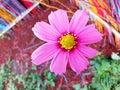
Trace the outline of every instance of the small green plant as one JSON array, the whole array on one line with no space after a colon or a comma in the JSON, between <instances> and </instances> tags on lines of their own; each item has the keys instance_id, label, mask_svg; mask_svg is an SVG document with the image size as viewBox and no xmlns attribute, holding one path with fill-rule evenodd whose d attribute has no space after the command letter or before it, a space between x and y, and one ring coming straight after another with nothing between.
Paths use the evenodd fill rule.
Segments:
<instances>
[{"instance_id":1,"label":"small green plant","mask_svg":"<svg viewBox=\"0 0 120 90\"><path fill-rule=\"evenodd\" d=\"M73 88L76 90L88 90L87 86L86 86L82 88L81 89L80 84L77 84L73 85Z\"/></svg>"},{"instance_id":2,"label":"small green plant","mask_svg":"<svg viewBox=\"0 0 120 90\"><path fill-rule=\"evenodd\" d=\"M8 90L48 90L46 86L46 84L48 84L53 87L55 86L55 84L53 80L54 80L55 76L54 74L50 72L49 68L44 71L44 78L43 80L43 75L41 75L37 72L35 72L33 71L38 69L37 68L35 65L32 65L32 68L28 70L26 70L24 74L19 74L13 73L15 72L11 70L12 61L10 61L6 64L3 64L0 68L0 90L5 90L3 89Z\"/></svg>"},{"instance_id":3,"label":"small green plant","mask_svg":"<svg viewBox=\"0 0 120 90\"><path fill-rule=\"evenodd\" d=\"M9 80L9 76L13 75L13 74L10 69L10 64L12 63L8 60L7 64L2 65L0 68L0 90L3 90L4 88L4 84Z\"/></svg>"},{"instance_id":4,"label":"small green plant","mask_svg":"<svg viewBox=\"0 0 120 90\"><path fill-rule=\"evenodd\" d=\"M84 88L76 89L80 87L76 86L76 88L74 85L75 90L120 90L120 59L119 61L118 57L120 57L114 54L114 57L112 53L112 59L109 57L107 57L103 55L99 55L94 58L95 59L90 62L92 67L94 67L94 68L96 71L97 72L92 75L94 75L92 79L92 83L88 85L87 84ZM117 61L116 59L117 58Z\"/></svg>"},{"instance_id":5,"label":"small green plant","mask_svg":"<svg viewBox=\"0 0 120 90\"><path fill-rule=\"evenodd\" d=\"M0 90L33 90L50 90L47 87L48 85L52 87L53 89L55 86L55 84L54 79L56 78L55 74L51 73L49 68L48 68L41 74L37 73L39 72L33 72L37 70L37 67L34 65L31 66L33 67L27 70L26 70L24 74L17 74L13 71L11 69L12 61L8 60L9 61L5 64L1 65L0 70ZM76 90L120 90L120 60L117 58L119 57L116 53L112 54L111 58L103 55L99 55L97 56L90 62L91 66L91 67L95 67L93 69L97 72L93 73L92 71L93 76L92 81L92 83L83 87L84 88L80 87L80 84L77 84L73 85L73 88ZM5 89L6 88L8 89Z\"/></svg>"},{"instance_id":6,"label":"small green plant","mask_svg":"<svg viewBox=\"0 0 120 90\"><path fill-rule=\"evenodd\" d=\"M54 80L56 76L54 76L56 75L50 72L50 68L46 69L44 72L45 77L46 76L45 84L49 84L52 88L53 86L54 88L55 84Z\"/></svg>"},{"instance_id":7,"label":"small green plant","mask_svg":"<svg viewBox=\"0 0 120 90\"><path fill-rule=\"evenodd\" d=\"M91 88L95 88L97 90L115 90L116 86L117 86L119 81L120 81L120 76L119 78L120 74L120 61L118 60L111 60L111 59L107 57L102 55L103 56L96 56L94 60L90 62L92 63L91 64L95 67L97 72L94 74L94 79L93 77L92 84L90 86Z\"/></svg>"}]
</instances>

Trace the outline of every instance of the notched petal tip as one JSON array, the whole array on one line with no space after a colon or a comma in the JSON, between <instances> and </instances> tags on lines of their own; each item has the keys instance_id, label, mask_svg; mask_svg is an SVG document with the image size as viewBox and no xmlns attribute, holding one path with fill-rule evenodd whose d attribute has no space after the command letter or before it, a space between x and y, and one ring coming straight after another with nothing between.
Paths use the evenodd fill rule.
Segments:
<instances>
[{"instance_id":1,"label":"notched petal tip","mask_svg":"<svg viewBox=\"0 0 120 90\"><path fill-rule=\"evenodd\" d=\"M68 18L67 13L65 10L59 9L59 10L52 12L49 14L48 18L51 25L56 28L56 30L60 33L68 32L69 30L69 22Z\"/></svg>"},{"instance_id":2,"label":"notched petal tip","mask_svg":"<svg viewBox=\"0 0 120 90\"><path fill-rule=\"evenodd\" d=\"M39 22L37 22L32 29L32 30L35 35L36 36L40 39L47 42L52 41L56 41L58 36L59 36L59 34L55 28L54 28L49 24L43 21Z\"/></svg>"},{"instance_id":3,"label":"notched petal tip","mask_svg":"<svg viewBox=\"0 0 120 90\"><path fill-rule=\"evenodd\" d=\"M83 45L79 45L78 49L85 57L92 58L96 56L98 52L97 50L87 46Z\"/></svg>"},{"instance_id":4,"label":"notched petal tip","mask_svg":"<svg viewBox=\"0 0 120 90\"><path fill-rule=\"evenodd\" d=\"M63 75L66 71L65 72L61 72L51 71L51 68L50 71L56 75Z\"/></svg>"},{"instance_id":5,"label":"notched petal tip","mask_svg":"<svg viewBox=\"0 0 120 90\"><path fill-rule=\"evenodd\" d=\"M41 22L36 22L33 27L34 28L38 26Z\"/></svg>"},{"instance_id":6,"label":"notched petal tip","mask_svg":"<svg viewBox=\"0 0 120 90\"><path fill-rule=\"evenodd\" d=\"M102 34L96 29L94 24L91 24L86 26L81 30L82 31L78 33L78 37L80 41L81 44L90 44L98 42L102 40Z\"/></svg>"},{"instance_id":7,"label":"notched petal tip","mask_svg":"<svg viewBox=\"0 0 120 90\"><path fill-rule=\"evenodd\" d=\"M39 47L32 53L31 57L32 61L34 64L39 65L48 61L53 58L54 54L57 52L58 48L57 49L56 43L47 43Z\"/></svg>"},{"instance_id":8,"label":"notched petal tip","mask_svg":"<svg viewBox=\"0 0 120 90\"><path fill-rule=\"evenodd\" d=\"M77 10L74 14L71 20L70 21L70 32L75 32L73 33L78 34L86 25L89 19L89 16L87 12L85 11L87 10Z\"/></svg>"},{"instance_id":9,"label":"notched petal tip","mask_svg":"<svg viewBox=\"0 0 120 90\"><path fill-rule=\"evenodd\" d=\"M89 61L76 49L75 51L70 53L70 58L69 62L72 70L77 73L80 73L86 69L87 69L88 65L89 65Z\"/></svg>"},{"instance_id":10,"label":"notched petal tip","mask_svg":"<svg viewBox=\"0 0 120 90\"><path fill-rule=\"evenodd\" d=\"M33 59L31 62L36 65L37 65L37 66L41 64L36 63Z\"/></svg>"},{"instance_id":11,"label":"notched petal tip","mask_svg":"<svg viewBox=\"0 0 120 90\"><path fill-rule=\"evenodd\" d=\"M54 57L51 63L50 67L50 71L56 73L54 74L59 74L60 75L66 72L66 68L68 60L68 53L66 52L61 51L63 50L59 50Z\"/></svg>"}]
</instances>

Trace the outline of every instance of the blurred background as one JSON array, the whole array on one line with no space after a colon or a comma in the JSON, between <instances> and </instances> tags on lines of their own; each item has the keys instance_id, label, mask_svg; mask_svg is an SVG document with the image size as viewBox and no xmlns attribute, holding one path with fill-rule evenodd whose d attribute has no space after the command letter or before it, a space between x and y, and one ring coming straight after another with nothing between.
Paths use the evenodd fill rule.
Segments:
<instances>
[{"instance_id":1,"label":"blurred background","mask_svg":"<svg viewBox=\"0 0 120 90\"><path fill-rule=\"evenodd\" d=\"M12 60L12 63L10 68L15 72L20 74L24 74L26 70L32 68L31 57L31 53L39 46L44 43L44 42L35 37L32 31L32 28L36 22L41 21L49 22L48 21L48 17L47 17L50 13L52 11L59 9L63 9L67 11L68 11L69 19L71 18L74 13L77 9L87 9L87 10L90 15L90 19L88 23L94 23L96 24L96 28L103 34L103 39L101 42L91 45L91 46L95 48L106 55L106 56L110 56L113 52L117 52L115 53L120 54L120 0L0 0L0 65L7 63L7 62ZM75 80L71 80L71 76L72 76L76 75L72 72L70 75L71 70L67 70L69 71L66 74L66 75L68 79L67 81L71 81L74 83L80 82L82 78L76 77L73 79ZM48 68L49 63L47 63L37 67L38 69L34 71L41 73L47 68ZM61 85L62 80L59 76L56 80L57 86ZM87 83L91 82L91 76L86 78L88 79ZM52 90L57 90L55 89L49 89ZM70 90L68 89L62 89L65 90ZM65 80L64 76L61 78L64 78ZM4 89L0 89L1 90L3 90ZM10 90L15 90L13 89L12 89Z\"/></svg>"}]
</instances>

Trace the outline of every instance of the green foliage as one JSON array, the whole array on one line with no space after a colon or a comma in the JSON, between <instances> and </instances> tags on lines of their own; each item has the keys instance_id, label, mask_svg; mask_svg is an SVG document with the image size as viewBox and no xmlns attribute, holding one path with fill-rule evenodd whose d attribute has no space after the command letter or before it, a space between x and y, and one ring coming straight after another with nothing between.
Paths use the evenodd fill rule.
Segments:
<instances>
[{"instance_id":1,"label":"green foliage","mask_svg":"<svg viewBox=\"0 0 120 90\"><path fill-rule=\"evenodd\" d=\"M81 89L80 84L77 84L73 85L73 88L76 90L88 90L87 86L86 86L82 88Z\"/></svg>"},{"instance_id":2,"label":"green foliage","mask_svg":"<svg viewBox=\"0 0 120 90\"><path fill-rule=\"evenodd\" d=\"M0 69L0 90L3 90L4 86L4 85L7 81L8 80L10 75L13 75L13 73L11 73L10 66L10 61L8 61L8 63L1 66Z\"/></svg>"},{"instance_id":3,"label":"green foliage","mask_svg":"<svg viewBox=\"0 0 120 90\"><path fill-rule=\"evenodd\" d=\"M16 86L15 87L15 82L12 82L14 81L10 79L9 82L7 90L18 90Z\"/></svg>"},{"instance_id":4,"label":"green foliage","mask_svg":"<svg viewBox=\"0 0 120 90\"><path fill-rule=\"evenodd\" d=\"M81 89L80 84L77 84L73 85L73 88L76 90L88 90L87 86L86 86L82 88Z\"/></svg>"},{"instance_id":5,"label":"green foliage","mask_svg":"<svg viewBox=\"0 0 120 90\"><path fill-rule=\"evenodd\" d=\"M77 84L73 85L73 88L76 90L80 90L80 84Z\"/></svg>"},{"instance_id":6,"label":"green foliage","mask_svg":"<svg viewBox=\"0 0 120 90\"><path fill-rule=\"evenodd\" d=\"M54 79L56 78L55 74L51 73L49 68L48 68L43 72L45 73L40 74L37 72L33 72L37 70L37 67L34 65L32 65L32 68L27 70L26 70L24 74L17 74L13 71L11 69L12 62L10 61L9 60L7 64L1 65L0 70L0 90L4 90L5 85L7 84L7 90L48 90L46 86L56 87L55 86L55 84ZM95 72L91 72L95 76L92 79L92 83L82 88L81 86L80 88L80 84L77 84L73 85L73 88L76 90L120 90L120 60L118 60L118 58L119 56L115 54L114 55L112 54L111 58L103 55L99 55L94 58L95 59L90 61L91 66L95 68L92 69L97 72L93 73ZM117 61L116 59L117 57Z\"/></svg>"},{"instance_id":7,"label":"green foliage","mask_svg":"<svg viewBox=\"0 0 120 90\"><path fill-rule=\"evenodd\" d=\"M54 75L56 74L51 73L49 68L44 71L44 75L45 75L47 79L45 80L45 84L48 84L52 87L56 86L55 85L55 84L54 80L56 76Z\"/></svg>"},{"instance_id":8,"label":"green foliage","mask_svg":"<svg viewBox=\"0 0 120 90\"><path fill-rule=\"evenodd\" d=\"M108 57L101 55L103 56L96 56L94 60L90 62L92 63L91 64L95 67L97 72L96 72L92 81L92 84L88 86L97 90L117 90L114 88L118 88L115 86L117 86L119 81L120 81L120 76L119 78L120 74L120 61L112 60L111 61Z\"/></svg>"},{"instance_id":9,"label":"green foliage","mask_svg":"<svg viewBox=\"0 0 120 90\"><path fill-rule=\"evenodd\" d=\"M32 68L28 70L26 70L24 74L16 74L10 69L11 67L11 62L10 62L6 64L3 64L0 68L0 90L4 90L5 87L8 89L6 90L48 90L46 86L46 84L48 84L53 87L55 86L55 84L53 80L54 80L55 76L55 75L50 72L49 67L46 71L45 69L44 75L44 79L43 80L43 75L40 74L36 72L33 71L38 69L37 68L35 65L32 65ZM6 85L8 86L4 86Z\"/></svg>"},{"instance_id":10,"label":"green foliage","mask_svg":"<svg viewBox=\"0 0 120 90\"><path fill-rule=\"evenodd\" d=\"M111 56L112 59L115 60L120 60L120 56L113 52Z\"/></svg>"},{"instance_id":11,"label":"green foliage","mask_svg":"<svg viewBox=\"0 0 120 90\"><path fill-rule=\"evenodd\" d=\"M24 75L16 75L16 81L17 79L18 83L22 83L23 85L23 87L18 89L19 90L47 90L47 89L44 82L41 77L38 73L34 73L28 72Z\"/></svg>"},{"instance_id":12,"label":"green foliage","mask_svg":"<svg viewBox=\"0 0 120 90\"><path fill-rule=\"evenodd\" d=\"M78 83L75 87L75 85L72 87L76 90L120 90L120 60L116 60L116 58L120 57L120 56L118 56L114 54L114 60L112 57L112 59L103 55L99 55L94 58L95 59L90 62L90 63L92 67L94 67L93 69L97 70L95 71L97 72L93 73L94 77L92 79L92 83L88 85L87 84L84 88L80 88L80 86Z\"/></svg>"}]
</instances>

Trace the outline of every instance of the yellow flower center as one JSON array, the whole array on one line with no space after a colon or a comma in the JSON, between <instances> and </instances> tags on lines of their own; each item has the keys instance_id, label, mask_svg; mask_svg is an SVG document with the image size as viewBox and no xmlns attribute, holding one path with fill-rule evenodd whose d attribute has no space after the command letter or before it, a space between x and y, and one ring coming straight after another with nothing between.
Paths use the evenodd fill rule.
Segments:
<instances>
[{"instance_id":1,"label":"yellow flower center","mask_svg":"<svg viewBox=\"0 0 120 90\"><path fill-rule=\"evenodd\" d=\"M74 48L75 47L77 43L76 38L74 35L70 34L65 34L67 35L63 35L60 39L59 42L62 48L67 49L65 50L70 50Z\"/></svg>"}]
</instances>

